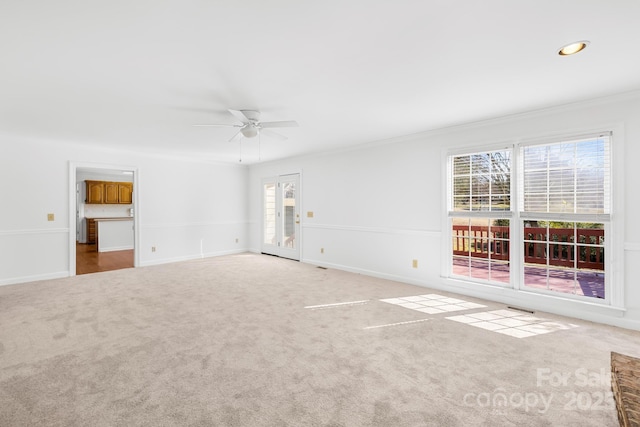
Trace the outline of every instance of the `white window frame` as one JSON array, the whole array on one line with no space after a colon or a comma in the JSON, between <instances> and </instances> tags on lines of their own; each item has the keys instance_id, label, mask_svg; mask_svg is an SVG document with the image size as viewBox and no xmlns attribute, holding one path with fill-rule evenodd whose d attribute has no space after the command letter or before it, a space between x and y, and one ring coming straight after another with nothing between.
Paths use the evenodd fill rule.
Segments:
<instances>
[{"instance_id":1,"label":"white window frame","mask_svg":"<svg viewBox=\"0 0 640 427\"><path fill-rule=\"evenodd\" d=\"M624 169L624 126L620 124L610 124L596 128L576 130L521 139L510 143L474 145L453 149L443 150L443 160L446 167L443 172L446 185L443 203L445 210L443 218L443 228L441 272L445 285L466 289L468 294L480 296L498 295L500 299L525 300L528 294L539 302L549 298L560 304L577 303L581 306L602 307L612 307L619 313L624 311ZM544 292L534 291L524 286L524 263L522 259L523 223L520 213L519 199L520 159L520 147L529 145L557 143L564 141L571 141L585 137L594 136L600 133L610 133L610 180L609 184L610 204L609 222L605 226L605 298L601 299L555 292ZM512 157L510 239L511 281L510 286L498 285L453 275L451 270L452 236L451 206L452 196L452 167L451 160L453 156L494 151L506 148L511 149Z\"/></svg>"},{"instance_id":2,"label":"white window frame","mask_svg":"<svg viewBox=\"0 0 640 427\"><path fill-rule=\"evenodd\" d=\"M457 152L451 152L447 157L447 211L448 221L447 228L448 232L449 250L445 253L451 255L453 250L451 243L452 239L451 231L453 218L477 218L482 219L497 218L509 220L509 241L510 261L513 256L513 244L511 244L514 228L514 200L513 196L514 192L514 149L513 145L508 146L502 145L498 145L487 148L468 150L461 150ZM453 206L452 181L453 172L452 157L460 155L470 155L496 152L498 151L509 151L511 155L510 202L510 209L497 211L454 211ZM502 282L496 282L468 277L460 276L453 276L451 269L451 260L449 256L448 261L448 276L457 280L465 280L471 282L485 284L498 287L514 287L514 275L510 264L510 279L508 283Z\"/></svg>"}]
</instances>

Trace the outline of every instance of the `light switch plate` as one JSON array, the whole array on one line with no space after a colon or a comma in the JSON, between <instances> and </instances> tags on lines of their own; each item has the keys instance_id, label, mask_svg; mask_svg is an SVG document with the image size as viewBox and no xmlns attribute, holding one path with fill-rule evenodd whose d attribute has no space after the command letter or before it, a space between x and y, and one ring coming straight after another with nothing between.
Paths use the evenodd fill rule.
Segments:
<instances>
[{"instance_id":1,"label":"light switch plate","mask_svg":"<svg viewBox=\"0 0 640 427\"><path fill-rule=\"evenodd\" d=\"M47 220L49 221L53 221L55 220L55 216L54 213L48 213L47 216Z\"/></svg>"}]
</instances>

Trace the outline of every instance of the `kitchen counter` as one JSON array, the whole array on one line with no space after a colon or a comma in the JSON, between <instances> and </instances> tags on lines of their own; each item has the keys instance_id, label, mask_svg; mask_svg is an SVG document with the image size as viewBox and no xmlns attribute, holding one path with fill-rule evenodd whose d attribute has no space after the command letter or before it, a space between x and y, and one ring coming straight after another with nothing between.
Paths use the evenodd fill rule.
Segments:
<instances>
[{"instance_id":1,"label":"kitchen counter","mask_svg":"<svg viewBox=\"0 0 640 427\"><path fill-rule=\"evenodd\" d=\"M126 250L134 249L133 217L112 217L110 218L91 218L96 224L96 240L98 252L104 252Z\"/></svg>"},{"instance_id":2,"label":"kitchen counter","mask_svg":"<svg viewBox=\"0 0 640 427\"><path fill-rule=\"evenodd\" d=\"M127 217L129 216L125 217L84 217L87 219L91 219L95 221L115 221L132 220L135 218L131 217Z\"/></svg>"}]
</instances>

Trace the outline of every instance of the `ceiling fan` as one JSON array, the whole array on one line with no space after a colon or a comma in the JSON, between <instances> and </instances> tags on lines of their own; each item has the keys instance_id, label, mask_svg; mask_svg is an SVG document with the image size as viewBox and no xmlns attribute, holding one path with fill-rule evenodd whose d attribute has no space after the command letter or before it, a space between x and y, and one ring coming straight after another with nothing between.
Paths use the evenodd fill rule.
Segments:
<instances>
[{"instance_id":1,"label":"ceiling fan","mask_svg":"<svg viewBox=\"0 0 640 427\"><path fill-rule=\"evenodd\" d=\"M294 127L298 127L297 121L282 121L260 122L260 112L253 110L236 110L228 109L229 112L241 122L241 124L197 124L193 126L210 127L230 127L241 128L229 141L237 141L243 137L248 138L252 138L260 134L282 140L288 139L286 137L268 129L273 128Z\"/></svg>"}]
</instances>

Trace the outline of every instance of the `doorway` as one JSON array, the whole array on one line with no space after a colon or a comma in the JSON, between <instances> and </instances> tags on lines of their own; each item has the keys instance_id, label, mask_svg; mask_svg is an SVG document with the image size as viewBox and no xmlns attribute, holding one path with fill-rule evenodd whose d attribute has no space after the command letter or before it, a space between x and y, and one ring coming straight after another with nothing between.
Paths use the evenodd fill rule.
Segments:
<instances>
[{"instance_id":1,"label":"doorway","mask_svg":"<svg viewBox=\"0 0 640 427\"><path fill-rule=\"evenodd\" d=\"M139 239L138 231L137 187L137 169L125 166L70 162L70 176L69 261L69 276L135 267L139 264L137 246ZM103 185L105 197L104 203L89 200L101 192L95 190L96 185ZM87 193L87 186L91 183L91 197Z\"/></svg>"},{"instance_id":2,"label":"doorway","mask_svg":"<svg viewBox=\"0 0 640 427\"><path fill-rule=\"evenodd\" d=\"M262 230L262 253L268 254L299 261L300 257L301 236L300 231L300 174L293 174L263 179L262 184L263 225Z\"/></svg>"}]
</instances>

